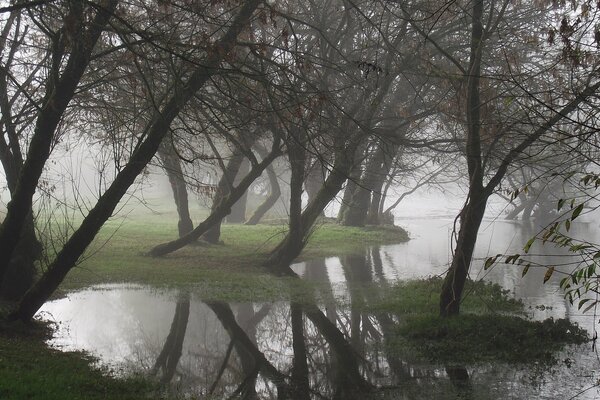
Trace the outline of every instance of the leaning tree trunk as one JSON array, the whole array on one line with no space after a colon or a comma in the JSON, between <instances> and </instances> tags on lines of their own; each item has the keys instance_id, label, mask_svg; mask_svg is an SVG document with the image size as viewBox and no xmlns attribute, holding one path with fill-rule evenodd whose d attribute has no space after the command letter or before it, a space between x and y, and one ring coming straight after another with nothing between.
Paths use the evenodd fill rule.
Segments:
<instances>
[{"instance_id":1,"label":"leaning tree trunk","mask_svg":"<svg viewBox=\"0 0 600 400\"><path fill-rule=\"evenodd\" d=\"M27 156L19 172L19 177L7 208L6 216L0 227L0 282L4 281L5 275L20 238L25 223L31 213L33 199L38 183L50 154L55 137L55 133L64 114L71 100L75 94L80 81L86 70L95 46L118 3L116 0L112 0L104 7L100 8L86 30L83 38L73 41L69 56L64 65L62 74L57 70L50 71L50 75L48 79L47 92L38 114L30 141ZM84 12L76 5L66 18L71 18L70 23L77 27L84 27Z\"/></svg>"},{"instance_id":2,"label":"leaning tree trunk","mask_svg":"<svg viewBox=\"0 0 600 400\"><path fill-rule=\"evenodd\" d=\"M462 294L468 275L469 269L477 238L478 231L484 215L489 194L483 193L483 189L470 194L469 200L465 205L461 211L460 218L460 225L458 239L455 248L451 265L444 280L440 297L440 314L445 317L459 314Z\"/></svg>"},{"instance_id":3,"label":"leaning tree trunk","mask_svg":"<svg viewBox=\"0 0 600 400\"><path fill-rule=\"evenodd\" d=\"M163 142L159 148L158 153L163 165L163 167L168 177L177 211L178 215L178 232L180 237L183 236L193 230L193 223L190 216L189 207L187 187L183 172L181 165L181 161L174 148L172 143L165 143Z\"/></svg>"},{"instance_id":4,"label":"leaning tree trunk","mask_svg":"<svg viewBox=\"0 0 600 400\"><path fill-rule=\"evenodd\" d=\"M216 73L223 58L235 45L237 36L246 25L261 0L250 0L245 3L227 31L217 43L223 51L211 53L203 65L198 65L180 90L167 101L163 109L155 115L145 130L146 134L145 138L136 149L128 162L117 175L113 182L100 198L84 219L80 226L72 235L39 280L30 288L21 300L17 308L8 318L29 321L56 289L92 241L104 223L109 218L128 189L156 153L172 122L181 110L198 90Z\"/></svg>"}]
</instances>

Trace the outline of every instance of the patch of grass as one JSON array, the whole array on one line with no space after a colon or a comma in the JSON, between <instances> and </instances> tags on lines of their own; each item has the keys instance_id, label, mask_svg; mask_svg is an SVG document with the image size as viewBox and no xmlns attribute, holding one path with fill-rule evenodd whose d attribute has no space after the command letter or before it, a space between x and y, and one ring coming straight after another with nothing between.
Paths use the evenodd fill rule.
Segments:
<instances>
[{"instance_id":1,"label":"patch of grass","mask_svg":"<svg viewBox=\"0 0 600 400\"><path fill-rule=\"evenodd\" d=\"M533 362L554 363L553 353L568 344L580 344L589 340L587 333L576 325L564 319L539 321L532 321L516 316L485 314L464 314L456 317L442 319L435 315L414 316L399 328L398 332L418 349L419 353L432 361L458 364L488 361L518 363L529 363Z\"/></svg>"},{"instance_id":2,"label":"patch of grass","mask_svg":"<svg viewBox=\"0 0 600 400\"><path fill-rule=\"evenodd\" d=\"M439 277L432 277L425 279L399 282L386 290L385 294L374 307L374 311L387 311L404 315L438 314L439 308L439 300L443 279ZM465 286L463 300L461 304L461 310L468 313L487 313L491 312L512 313L523 313L523 303L509 296L509 291L503 289L500 285L482 281L474 281L468 280Z\"/></svg>"},{"instance_id":3,"label":"patch of grass","mask_svg":"<svg viewBox=\"0 0 600 400\"><path fill-rule=\"evenodd\" d=\"M405 357L420 359L447 364L468 364L491 361L496 362L523 363L531 362L554 363L553 354L568 344L579 344L589 340L587 332L575 324L563 319L556 320L532 321L518 314L524 314L523 303L510 297L508 292L496 284L468 281L465 290L465 297L461 305L461 315L449 318L439 318L439 295L443 279L436 277L430 279L402 282L388 289L382 299L374 308L374 312L389 312L397 315L400 322L387 344L394 353L402 353Z\"/></svg>"},{"instance_id":4,"label":"patch of grass","mask_svg":"<svg viewBox=\"0 0 600 400\"><path fill-rule=\"evenodd\" d=\"M199 244L187 246L165 257L155 258L145 255L153 246L177 238L176 221L161 214L142 217L133 216L125 221L111 221L104 227L87 253L88 257L69 273L60 289L72 290L100 283L130 282L160 286L184 286L195 285L206 294L205 298L235 301L253 300L257 301L287 299L290 284L302 292L309 283L274 277L261 266L268 255L285 235L286 227L281 225L261 224L253 226L224 224L222 228L222 244L214 245ZM341 226L326 221L318 226L301 256L302 259L321 257L348 252L364 251L365 246L383 243L397 243L408 239L407 233L399 227L376 227L354 228Z\"/></svg>"},{"instance_id":5,"label":"patch of grass","mask_svg":"<svg viewBox=\"0 0 600 400\"><path fill-rule=\"evenodd\" d=\"M85 354L76 352L66 352L50 349L43 343L43 336L47 333L35 328L33 334L30 328L20 327L8 327L4 324L0 338L0 399L7 400L39 399L44 400L84 399L88 400L103 399L134 399L147 398L155 389L154 384L137 378L119 379L109 376L108 372L90 367L94 360Z\"/></svg>"}]
</instances>

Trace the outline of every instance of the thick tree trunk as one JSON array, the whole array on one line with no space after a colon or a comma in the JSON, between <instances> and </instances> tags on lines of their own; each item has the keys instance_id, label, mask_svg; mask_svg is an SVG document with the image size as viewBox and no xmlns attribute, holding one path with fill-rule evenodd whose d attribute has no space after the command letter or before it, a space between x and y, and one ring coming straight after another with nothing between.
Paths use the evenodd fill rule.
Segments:
<instances>
[{"instance_id":1,"label":"thick tree trunk","mask_svg":"<svg viewBox=\"0 0 600 400\"><path fill-rule=\"evenodd\" d=\"M193 223L190 216L189 208L187 187L183 172L181 165L181 161L174 148L172 143L165 143L163 142L159 148L158 153L170 183L178 215L178 232L180 237L185 235L193 229Z\"/></svg>"},{"instance_id":2,"label":"thick tree trunk","mask_svg":"<svg viewBox=\"0 0 600 400\"><path fill-rule=\"evenodd\" d=\"M231 208L231 213L227 216L226 221L229 223L241 223L245 222L246 218L246 214L248 191L246 191ZM234 181L234 185L238 185L243 178L249 172L250 168L250 163L248 159L244 159L241 164L238 170Z\"/></svg>"},{"instance_id":3,"label":"thick tree trunk","mask_svg":"<svg viewBox=\"0 0 600 400\"><path fill-rule=\"evenodd\" d=\"M233 188L226 197L216 204L216 206L209 216L192 231L186 235L173 241L155 246L148 254L152 256L162 256L177 250L195 241L211 229L216 224L220 225L221 221L230 211L230 207L246 192L249 187L273 161L280 153L278 141L275 142L270 154L258 164L253 166L249 174L242 180L238 186Z\"/></svg>"},{"instance_id":4,"label":"thick tree trunk","mask_svg":"<svg viewBox=\"0 0 600 400\"><path fill-rule=\"evenodd\" d=\"M246 25L254 11L260 5L260 0L247 0L231 25L218 44L223 51L211 53L204 64L197 67L181 90L176 93L166 104L161 112L152 119L148 128L145 140L139 145L124 168L119 172L113 182L84 219L80 226L69 239L42 276L23 297L16 311L10 315L10 319L20 319L28 322L55 290L89 245L107 219L111 216L124 194L144 168L156 153L173 120L189 100L210 78L217 71L222 59L234 47L237 36Z\"/></svg>"},{"instance_id":5,"label":"thick tree trunk","mask_svg":"<svg viewBox=\"0 0 600 400\"><path fill-rule=\"evenodd\" d=\"M464 207L461 212L459 233L451 265L443 283L440 299L440 314L445 317L459 314L463 289L468 276L469 269L477 238L478 231L485 212L488 196L484 193L476 193L471 195L469 201Z\"/></svg>"}]
</instances>

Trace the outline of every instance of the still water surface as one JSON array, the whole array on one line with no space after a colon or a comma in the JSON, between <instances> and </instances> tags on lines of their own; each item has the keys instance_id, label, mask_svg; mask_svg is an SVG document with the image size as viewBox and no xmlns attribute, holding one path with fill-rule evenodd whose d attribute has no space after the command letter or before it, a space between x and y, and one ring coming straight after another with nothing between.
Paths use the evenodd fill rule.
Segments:
<instances>
[{"instance_id":1,"label":"still water surface","mask_svg":"<svg viewBox=\"0 0 600 400\"><path fill-rule=\"evenodd\" d=\"M396 221L411 233L412 240L407 243L365 249L364 255L332 257L295 264L292 268L305 279L328 283L320 309L282 302L271 304L242 304L206 303L193 292L153 289L136 285L102 285L72 293L67 297L46 304L40 312L41 317L58 322L58 332L51 344L67 350L86 350L99 358L99 363L121 374L150 374L163 383L166 390L200 398L210 393L223 399L237 393L248 398L277 398L278 391L288 390L298 394L296 398L364 398L363 391L372 384L379 388L372 398L427 399L600 399L600 391L594 386L600 376L600 360L589 344L570 347L557 356L559 363L551 368L536 366L517 367L500 363L469 365L435 365L403 359L387 351L383 343L390 333L396 317L367 315L353 309L353 303L370 300L347 288L361 282L385 285L401 280L444 274L450 259L450 235L453 223L452 218L428 218ZM533 269L522 280L521 267L498 265L489 271L482 271L483 258L489 255L519 252L537 228L504 221L485 221L482 227L471 277L497 282L523 300L530 315L536 319L567 317L592 333L598 320L592 315L583 315L563 298L558 288L559 274L543 286L544 269ZM558 250L548 246L532 248L539 261L551 265L564 264L566 259ZM581 225L574 232L589 239L600 237L596 226ZM334 298L343 300L347 307L335 306Z\"/></svg>"}]
</instances>

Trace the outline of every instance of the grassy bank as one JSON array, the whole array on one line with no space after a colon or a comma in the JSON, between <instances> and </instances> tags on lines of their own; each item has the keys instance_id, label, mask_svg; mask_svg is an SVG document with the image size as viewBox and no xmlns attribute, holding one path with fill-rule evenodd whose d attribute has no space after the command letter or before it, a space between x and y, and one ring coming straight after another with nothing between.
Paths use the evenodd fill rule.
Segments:
<instances>
[{"instance_id":1,"label":"grassy bank","mask_svg":"<svg viewBox=\"0 0 600 400\"><path fill-rule=\"evenodd\" d=\"M196 290L202 291L202 286L206 286L206 297L227 300L246 300L245 292L256 300L280 299L277 293L280 289L287 293L288 280L271 276L261 265L268 254L286 234L285 225L262 224L254 226L234 225L223 225L221 238L223 243L216 245L197 244L188 246L164 257L155 258L145 255L153 246L177 238L176 222L164 216L153 216L149 218L132 217L125 221L112 221L105 226L87 253L86 259L77 267L69 273L61 288L65 290L72 290L99 283L129 282L163 286L185 286L194 285ZM334 223L320 223L314 231L299 260L363 252L366 246L408 241L408 234L403 229L395 227L343 227ZM228 294L233 292L237 298L232 299Z\"/></svg>"},{"instance_id":2,"label":"grassy bank","mask_svg":"<svg viewBox=\"0 0 600 400\"><path fill-rule=\"evenodd\" d=\"M109 376L108 371L91 367L92 359L83 353L63 352L48 348L43 341L50 333L47 327L39 325L33 326L0 326L0 398L4 400L42 399L47 400L89 400L104 399L131 400L145 398L154 388L152 383L137 378L117 379Z\"/></svg>"}]
</instances>

